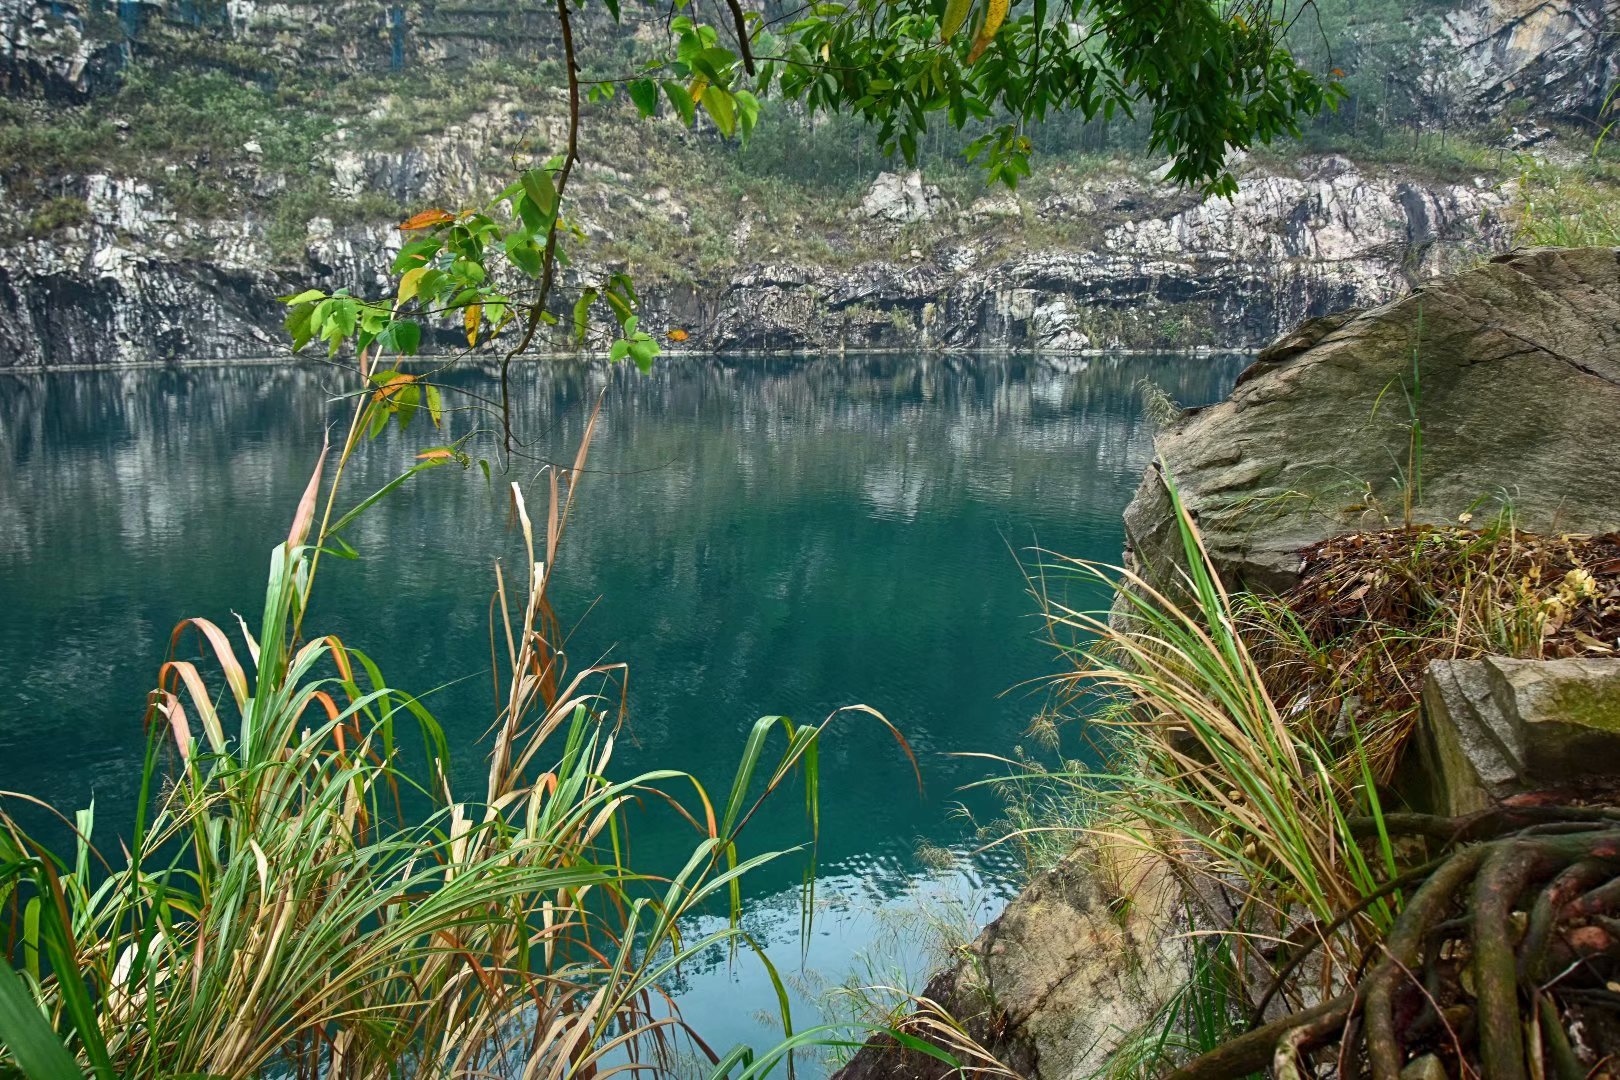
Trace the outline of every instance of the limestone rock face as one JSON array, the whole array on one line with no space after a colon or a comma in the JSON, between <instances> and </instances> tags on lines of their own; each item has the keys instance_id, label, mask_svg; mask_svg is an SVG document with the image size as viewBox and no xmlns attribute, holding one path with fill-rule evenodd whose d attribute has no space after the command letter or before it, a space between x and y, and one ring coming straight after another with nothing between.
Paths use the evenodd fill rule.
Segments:
<instances>
[{"instance_id":1,"label":"limestone rock face","mask_svg":"<svg viewBox=\"0 0 1620 1080\"><path fill-rule=\"evenodd\" d=\"M892 253L830 234L827 265L780 266L779 250L741 215L732 244L737 262L698 281L641 281L646 323L682 327L695 350L967 349L1255 348L1301 320L1350 307L1380 305L1429 279L1509 247L1512 190L1481 178L1435 179L1334 156L1303 158L1283 169L1233 156L1240 186L1232 199L1203 202L1132 167L1090 177L1029 204L995 191L959 208L916 173L884 173L843 223L849 236L890 242L905 228L915 239ZM91 174L52 178L51 193L91 204L94 220L0 250L0 367L50 367L259 356L285 351L278 295L308 286L371 289L399 238L386 219L358 225L280 220L268 197L286 180L249 160L229 180L255 198L218 221L189 217L127 177ZM554 28L544 10L507 5L398 5L345 0L234 0L222 6L151 0L110 9L80 0L0 0L0 94L67 102L112 91L129 56L190 34L286 63L350 73L554 51ZM1444 73L1457 85L1409 87L1414 98L1444 104L1455 123L1526 108L1524 122L1595 111L1618 74L1613 22L1620 0L1455 0L1440 7L1423 71ZM526 139L554 146L563 138L559 103L493 99L477 113L400 148L360 144L340 122L319 163L338 199L406 206L472 204L499 188ZM688 207L596 162L585 161L572 188L573 212L593 240L623 238L626 220L651 220L694 234ZM30 237L31 205L0 190L0 233ZM662 23L594 24L594 6L583 12L585 32L659 37ZM1010 230L1038 225L1039 242L1009 244ZM602 272L581 252L580 277ZM383 99L371 111L385 117L396 103ZM295 241L304 224L308 251Z\"/></svg>"},{"instance_id":2,"label":"limestone rock face","mask_svg":"<svg viewBox=\"0 0 1620 1080\"><path fill-rule=\"evenodd\" d=\"M1566 788L1600 776L1612 782L1620 767L1620 660L1610 658L1535 660L1489 657L1476 660L1436 661L1429 666L1423 694L1424 714L1418 745L1424 772L1434 786L1430 798L1435 811L1455 816L1482 810L1496 801L1524 791Z\"/></svg>"},{"instance_id":3,"label":"limestone rock face","mask_svg":"<svg viewBox=\"0 0 1620 1080\"><path fill-rule=\"evenodd\" d=\"M1612 0L1478 0L1460 5L1443 15L1441 33L1428 47L1429 76L1417 75L1414 89L1456 98L1467 114L1476 119L1498 116L1515 101L1531 106L1540 115L1571 117L1590 116L1613 84L1620 58L1613 41L1613 21L1620 16L1620 4ZM1442 85L1435 85L1435 72L1445 72Z\"/></svg>"},{"instance_id":4,"label":"limestone rock face","mask_svg":"<svg viewBox=\"0 0 1620 1080\"><path fill-rule=\"evenodd\" d=\"M1086 843L1054 869L1038 877L974 943L969 956L931 982L925 995L944 1006L995 1057L1027 1080L1083 1080L1093 1074L1130 1032L1144 1024L1186 982L1190 963L1180 888L1163 861L1138 852ZM940 1079L953 1073L936 1060L901 1051L880 1037L864 1047L834 1080Z\"/></svg>"},{"instance_id":5,"label":"limestone rock face","mask_svg":"<svg viewBox=\"0 0 1620 1080\"><path fill-rule=\"evenodd\" d=\"M1142 181L1113 184L1102 206L1087 192L1041 209L1043 219L1082 223L1096 234L1082 247L990 256L990 245L966 242L918 265L878 263L843 269L765 265L740 273L723 287L700 339L705 346L725 350L864 348L1019 348L1051 351L1206 344L1218 348L1254 348L1300 320L1350 307L1380 304L1420 282L1507 246L1503 192L1469 183L1419 185L1389 174L1357 171L1338 158L1318 166L1308 160L1305 177L1246 174L1234 199L1207 202Z\"/></svg>"},{"instance_id":6,"label":"limestone rock face","mask_svg":"<svg viewBox=\"0 0 1620 1080\"><path fill-rule=\"evenodd\" d=\"M75 6L41 0L0 0L0 92L28 92L58 101L83 99L95 86L109 81L121 62L117 45L86 33L84 21Z\"/></svg>"},{"instance_id":7,"label":"limestone rock face","mask_svg":"<svg viewBox=\"0 0 1620 1080\"><path fill-rule=\"evenodd\" d=\"M894 225L903 225L932 218L944 208L945 202L937 187L925 184L919 171L914 170L903 175L887 172L880 173L863 197L862 212L869 219Z\"/></svg>"},{"instance_id":8,"label":"limestone rock face","mask_svg":"<svg viewBox=\"0 0 1620 1080\"><path fill-rule=\"evenodd\" d=\"M1297 578L1299 549L1340 532L1402 523L1410 494L1412 521L1450 524L1466 512L1478 521L1495 512L1511 513L1518 527L1537 532L1606 532L1620 527L1620 451L1611 435L1620 421L1620 250L1597 248L1525 250L1420 287L1407 297L1348 318L1303 327L1264 353L1227 400L1185 419L1158 438L1160 462L1198 522L1216 565L1230 580L1255 588L1282 588ZM1163 473L1151 469L1125 515L1127 542L1151 577L1178 565L1181 551Z\"/></svg>"},{"instance_id":9,"label":"limestone rock face","mask_svg":"<svg viewBox=\"0 0 1620 1080\"><path fill-rule=\"evenodd\" d=\"M1132 176L1112 185L1102 206L1087 192L1041 210L1043 218L1092 230L1073 247L1005 253L995 240L971 236L972 209L928 222L952 239L923 258L840 267L763 262L716 279L675 286L641 281L645 324L681 326L692 336L688 347L716 350L1021 349L1065 352L1116 347L1254 347L1307 316L1383 302L1433 275L1507 246L1503 193L1468 183L1419 185L1390 174L1307 163L1306 176L1245 175L1233 201L1208 203ZM74 181L92 214L86 225L0 251L0 366L48 367L272 355L285 347L277 296L308 285L380 291L401 236L391 223L337 226L317 218L308 222L302 266L277 272L262 218L186 219L142 182L93 174ZM333 152L335 193L349 198L370 191L413 206L448 191L453 203L489 180L477 163L514 131L509 103L493 106L437 138L405 151L363 151L339 140ZM590 232L615 199L641 213L683 225L687 213L663 188L648 192L606 169L582 169L575 210ZM240 182L251 189L262 179L249 173Z\"/></svg>"}]
</instances>

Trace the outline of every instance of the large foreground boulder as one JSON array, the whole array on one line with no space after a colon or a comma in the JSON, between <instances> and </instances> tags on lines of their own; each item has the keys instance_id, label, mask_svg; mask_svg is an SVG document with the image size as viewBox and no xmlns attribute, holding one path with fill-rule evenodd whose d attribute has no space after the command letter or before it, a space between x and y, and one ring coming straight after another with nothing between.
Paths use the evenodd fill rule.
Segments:
<instances>
[{"instance_id":1,"label":"large foreground boulder","mask_svg":"<svg viewBox=\"0 0 1620 1080\"><path fill-rule=\"evenodd\" d=\"M1088 839L1055 868L1039 875L981 934L954 966L934 977L924 995L944 1009L985 1050L1026 1080L1083 1080L1096 1074L1109 1054L1164 1007L1189 978L1191 949L1181 885L1165 860L1124 840ZM942 1080L960 1075L932 1057L900 1049L891 1039L877 1036L833 1080ZM969 1065L983 1062L967 1052L958 1055Z\"/></svg>"},{"instance_id":2,"label":"large foreground boulder","mask_svg":"<svg viewBox=\"0 0 1620 1080\"><path fill-rule=\"evenodd\" d=\"M1228 400L1196 412L1161 434L1156 444L1162 468L1149 471L1125 516L1128 546L1151 578L1160 580L1183 559L1163 473L1167 473L1198 522L1216 565L1230 581L1253 588L1279 589L1296 580L1301 548L1341 532L1414 522L1455 523L1464 514L1477 525L1494 513L1511 513L1518 527L1544 533L1607 532L1620 525L1620 248L1523 250L1430 284L1380 308L1308 322L1261 353Z\"/></svg>"}]
</instances>

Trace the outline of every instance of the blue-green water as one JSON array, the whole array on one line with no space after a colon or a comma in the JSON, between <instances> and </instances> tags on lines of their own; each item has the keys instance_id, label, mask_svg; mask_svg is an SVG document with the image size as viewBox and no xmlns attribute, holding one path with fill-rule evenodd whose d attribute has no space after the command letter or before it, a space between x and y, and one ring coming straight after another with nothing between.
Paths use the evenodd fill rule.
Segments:
<instances>
[{"instance_id":1,"label":"blue-green water","mask_svg":"<svg viewBox=\"0 0 1620 1080\"><path fill-rule=\"evenodd\" d=\"M1050 362L1016 358L852 357L841 359L667 360L649 377L624 368L546 363L516 368L517 420L533 458L570 460L591 402L605 390L600 426L554 592L576 665L602 658L629 662L630 723L615 761L625 773L654 766L689 770L724 790L752 720L769 712L809 721L854 701L874 705L903 730L923 767L923 792L889 737L869 722L842 727L824 751L818 913L810 942L799 941L799 862L783 862L750 882L751 924L810 1009L818 987L864 971L874 953L913 971L927 963L902 912L927 897L991 916L1017 872L1004 856L969 856L972 826L950 811L992 766L954 752L1010 753L1042 698L1025 684L1052 669L1015 554L1031 546L1113 561L1122 545L1119 517L1152 451L1135 384L1149 376L1189 406L1224 395L1242 364L1234 358L1130 357ZM258 617L267 554L284 533L327 426L339 419L334 372L303 366L0 378L0 788L28 792L69 810L95 799L104 826L126 817L139 765L142 705L176 621L189 615ZM451 736L461 781L480 778L491 706L488 621L494 557L521 568L502 490L477 472L432 471L376 508L352 535L364 558L324 563L316 607L305 624L370 652L394 684L419 693L452 682L430 702ZM770 998L762 974L718 956L682 983L685 1015L713 1044L771 1041L754 1016ZM357 466L356 491L382 484L436 437L421 429L369 443ZM804 840L803 809L790 797L751 837L756 851ZM667 821L648 820L635 843L671 852L692 842ZM922 841L956 852L953 870L929 869L916 855ZM487 376L467 373L465 388L488 392ZM532 476L531 461L517 463L508 479Z\"/></svg>"}]
</instances>

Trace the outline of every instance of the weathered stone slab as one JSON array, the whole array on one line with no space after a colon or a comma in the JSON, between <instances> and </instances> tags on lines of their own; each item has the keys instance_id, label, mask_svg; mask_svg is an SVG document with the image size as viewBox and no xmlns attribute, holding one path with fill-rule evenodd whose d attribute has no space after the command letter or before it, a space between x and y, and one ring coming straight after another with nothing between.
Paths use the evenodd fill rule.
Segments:
<instances>
[{"instance_id":1,"label":"weathered stone slab","mask_svg":"<svg viewBox=\"0 0 1620 1080\"><path fill-rule=\"evenodd\" d=\"M1438 661L1429 666L1423 695L1424 713L1418 741L1421 764L1431 788L1425 800L1438 812L1455 815L1474 812L1515 794L1534 790L1561 789L1620 774L1620 658L1523 660L1502 657Z\"/></svg>"}]
</instances>

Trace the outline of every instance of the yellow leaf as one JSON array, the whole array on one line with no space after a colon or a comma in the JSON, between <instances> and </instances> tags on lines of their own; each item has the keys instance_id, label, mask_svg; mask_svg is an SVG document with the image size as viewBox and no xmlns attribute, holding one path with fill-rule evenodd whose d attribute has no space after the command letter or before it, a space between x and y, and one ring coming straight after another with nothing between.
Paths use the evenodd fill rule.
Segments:
<instances>
[{"instance_id":1,"label":"yellow leaf","mask_svg":"<svg viewBox=\"0 0 1620 1080\"><path fill-rule=\"evenodd\" d=\"M419 283L430 267L422 266L406 271L401 277L398 291L397 306L401 306L416 297Z\"/></svg>"},{"instance_id":2,"label":"yellow leaf","mask_svg":"<svg viewBox=\"0 0 1620 1080\"><path fill-rule=\"evenodd\" d=\"M466 307L464 315L464 325L469 346L475 345L478 331L482 317L482 304L471 304Z\"/></svg>"},{"instance_id":3,"label":"yellow leaf","mask_svg":"<svg viewBox=\"0 0 1620 1080\"><path fill-rule=\"evenodd\" d=\"M993 41L994 37L1005 20L1010 8L1010 0L988 0L982 24L967 57L967 64L976 63Z\"/></svg>"},{"instance_id":4,"label":"yellow leaf","mask_svg":"<svg viewBox=\"0 0 1620 1080\"><path fill-rule=\"evenodd\" d=\"M399 231L417 231L448 223L455 221L455 217L443 209L434 208L419 213L413 216L399 226Z\"/></svg>"},{"instance_id":5,"label":"yellow leaf","mask_svg":"<svg viewBox=\"0 0 1620 1080\"><path fill-rule=\"evenodd\" d=\"M960 29L970 12L972 0L948 0L941 24L940 35L941 42L948 42Z\"/></svg>"}]
</instances>

